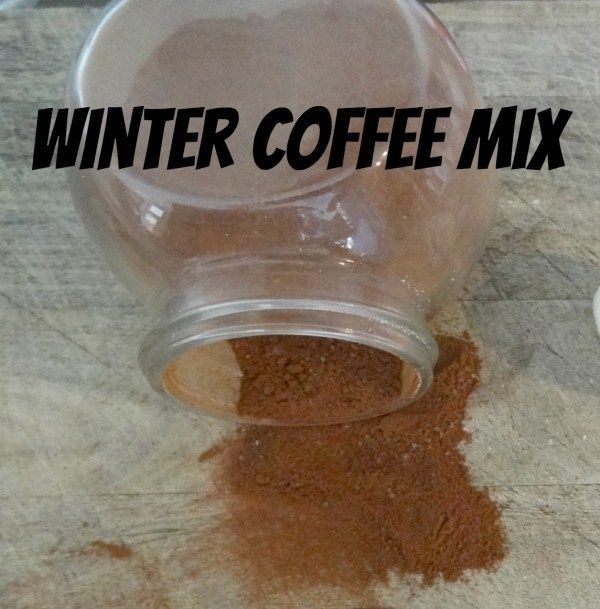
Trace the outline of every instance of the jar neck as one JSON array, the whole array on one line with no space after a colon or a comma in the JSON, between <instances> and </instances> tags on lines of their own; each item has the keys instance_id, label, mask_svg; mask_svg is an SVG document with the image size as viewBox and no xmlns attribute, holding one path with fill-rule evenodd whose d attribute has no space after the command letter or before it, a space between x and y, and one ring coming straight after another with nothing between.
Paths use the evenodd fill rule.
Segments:
<instances>
[{"instance_id":1,"label":"jar neck","mask_svg":"<svg viewBox=\"0 0 600 609\"><path fill-rule=\"evenodd\" d=\"M273 335L293 335L319 337L349 341L384 350L403 360L407 371L405 390L395 405L394 410L413 402L425 393L432 382L434 365L438 356L437 345L423 318L413 306L406 304L399 307L394 312L355 302L324 299L272 299L246 299L208 305L165 317L156 328L149 333L142 345L139 357L142 370L156 391L165 394L162 378L167 365L191 349L242 337ZM208 413L236 419L234 414L203 408ZM384 412L372 412L368 416L384 415ZM211 374L210 370L203 369L206 374ZM280 424L295 424L293 421ZM254 423L262 421L242 421Z\"/></svg>"}]
</instances>

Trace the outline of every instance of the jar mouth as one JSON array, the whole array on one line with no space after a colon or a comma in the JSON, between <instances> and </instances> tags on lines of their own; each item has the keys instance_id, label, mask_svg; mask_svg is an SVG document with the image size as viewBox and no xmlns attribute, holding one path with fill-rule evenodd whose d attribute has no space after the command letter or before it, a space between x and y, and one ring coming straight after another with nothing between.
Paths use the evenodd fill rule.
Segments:
<instances>
[{"instance_id":1,"label":"jar mouth","mask_svg":"<svg viewBox=\"0 0 600 609\"><path fill-rule=\"evenodd\" d=\"M409 306L395 312L351 302L281 300L243 300L202 307L175 316L163 322L146 337L139 354L141 368L153 388L171 402L190 406L206 414L247 424L283 426L306 426L345 423L369 418L395 411L415 401L426 392L432 382L433 368L438 355L437 345L421 316ZM274 353L293 363L298 348L308 359L299 366L280 368L266 360ZM285 394L271 395L264 377L274 373L274 387L287 383ZM246 360L248 351L265 359L258 374ZM309 379L291 378L289 372L295 368L308 370ZM331 388L332 383L343 383L338 396ZM313 357L326 348L325 357Z\"/></svg>"}]
</instances>

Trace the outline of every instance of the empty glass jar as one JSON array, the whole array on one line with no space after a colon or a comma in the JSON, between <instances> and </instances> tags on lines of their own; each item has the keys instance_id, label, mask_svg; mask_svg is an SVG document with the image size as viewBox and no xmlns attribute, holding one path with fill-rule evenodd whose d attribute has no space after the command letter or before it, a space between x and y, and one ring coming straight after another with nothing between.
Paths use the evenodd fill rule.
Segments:
<instances>
[{"instance_id":1,"label":"empty glass jar","mask_svg":"<svg viewBox=\"0 0 600 609\"><path fill-rule=\"evenodd\" d=\"M117 272L153 313L155 322L140 351L141 368L156 391L207 412L253 423L285 424L338 422L393 411L421 396L430 385L438 350L426 320L462 287L468 270L480 254L492 219L495 179L489 171L455 169L473 109L481 104L465 62L445 28L422 4L411 0L181 0L123 0L111 4L87 39L71 75L68 103L95 108L113 106L237 108L241 119L230 147L235 164L221 169L215 159L210 168L143 169L143 153L130 168L72 170L72 191L84 223ZM309 421L281 415L256 418L241 415L235 408L244 377L229 340L274 334L315 336L357 342L387 351L403 361L401 390L391 399L358 415L318 412ZM387 142L378 142L372 167L355 170L359 143L349 143L342 167L326 169L327 154L310 169L297 171L284 162L267 171L257 168L250 151L259 119L275 107L290 107L295 117L313 105L326 106L334 117L338 107L452 107L451 117L437 121L447 138L432 151L444 157L441 167L385 169ZM269 149L285 148L292 123L275 129ZM303 146L310 151L317 135L308 131ZM405 145L405 155L415 155L417 142ZM163 141L169 143L173 125L167 125ZM415 117L408 123L418 132L421 120ZM201 131L202 117L189 122ZM187 149L192 155L198 144L191 142Z\"/></svg>"}]
</instances>

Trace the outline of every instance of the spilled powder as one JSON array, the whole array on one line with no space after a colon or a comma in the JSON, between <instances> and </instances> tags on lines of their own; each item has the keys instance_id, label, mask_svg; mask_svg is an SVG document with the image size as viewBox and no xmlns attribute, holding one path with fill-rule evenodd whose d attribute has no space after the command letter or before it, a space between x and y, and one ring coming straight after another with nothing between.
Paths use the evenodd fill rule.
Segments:
<instances>
[{"instance_id":1,"label":"spilled powder","mask_svg":"<svg viewBox=\"0 0 600 609\"><path fill-rule=\"evenodd\" d=\"M90 543L83 554L90 554L104 560L124 561L119 567L119 575L115 577L114 587L103 596L101 605L104 609L115 608L121 609L125 606L133 606L148 609L171 609L167 587L163 581L158 559L146 557L125 544L118 544L98 539ZM126 579L124 585L120 577L124 574L128 574L131 579ZM126 585L126 592L122 591Z\"/></svg>"},{"instance_id":2,"label":"spilled powder","mask_svg":"<svg viewBox=\"0 0 600 609\"><path fill-rule=\"evenodd\" d=\"M304 422L350 420L390 410L389 402L400 397L403 385L402 373L403 362L392 354L360 344L326 338L295 336L266 336L236 339L230 342L243 374L239 398L236 408L238 414L257 419Z\"/></svg>"},{"instance_id":3,"label":"spilled powder","mask_svg":"<svg viewBox=\"0 0 600 609\"><path fill-rule=\"evenodd\" d=\"M287 428L245 427L232 439L200 456L200 462L218 456L218 494L228 508L219 525L234 569L243 577L246 589L259 606L260 600L274 594L318 587L339 588L370 601L369 592L378 584L388 584L390 574L420 576L426 586L439 578L454 582L471 569L493 569L504 556L504 539L497 509L485 489L473 488L459 445L469 437L462 427L469 397L479 383L480 362L474 344L465 337L438 337L442 353L432 388L422 400L399 412L363 422L323 427ZM248 384L242 391L245 404L251 409L254 400L259 411L268 408L264 390L265 380ZM342 376L352 363L347 344L337 343L328 352ZM253 360L262 353L237 340L236 353L250 353L250 358L240 358L241 367L255 371L265 364ZM390 383L390 370L383 366L381 383ZM286 390L275 378L273 396ZM315 389L321 395L329 388L325 385ZM330 378L335 369L327 369L326 378ZM378 368L364 372L375 376ZM308 347L299 342L301 353Z\"/></svg>"},{"instance_id":4,"label":"spilled powder","mask_svg":"<svg viewBox=\"0 0 600 609\"><path fill-rule=\"evenodd\" d=\"M90 548L96 555L109 557L114 559L121 560L129 558L133 555L133 551L129 546L107 542L101 540L97 540L90 543Z\"/></svg>"}]
</instances>

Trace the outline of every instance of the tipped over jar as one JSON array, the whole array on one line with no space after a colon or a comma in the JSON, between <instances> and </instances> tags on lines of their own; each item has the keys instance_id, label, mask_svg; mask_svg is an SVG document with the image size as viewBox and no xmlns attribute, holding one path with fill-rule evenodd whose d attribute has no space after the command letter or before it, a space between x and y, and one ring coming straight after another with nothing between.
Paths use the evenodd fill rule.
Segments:
<instances>
[{"instance_id":1,"label":"tipped over jar","mask_svg":"<svg viewBox=\"0 0 600 609\"><path fill-rule=\"evenodd\" d=\"M167 5L159 0L123 0L110 4L87 39L70 77L69 102L72 107L236 108L240 114L235 136L227 140L234 163L222 168L214 154L210 166L169 168L166 156L156 167L144 168L144 154L137 155L132 167L119 169L115 158L108 169L73 169L70 178L76 205L89 231L117 273L153 314L154 323L140 350L140 364L153 389L169 398L212 414L245 422L287 425L336 423L388 413L413 402L429 388L438 351L426 321L463 286L469 269L481 253L492 219L496 177L489 170L455 169L474 108L482 106L466 64L447 31L426 7L413 0L276 0L250 1L180 0ZM276 337L297 336L346 341L382 351L398 363L396 388L375 401L365 400L364 408L316 408L300 420L292 408L265 409L259 418L237 408L245 380L238 342ZM334 118L340 108L451 108L451 115L438 120L436 129L444 133L444 141L433 144L432 153L444 158L440 166L385 168L391 140L375 142L371 165L356 170L361 141L347 141L342 162L328 169L329 151L306 169L294 169L286 158L268 170L258 166L252 153L257 124L274 108L287 108L295 119L316 106L326 108ZM285 150L296 122L278 123L270 133L266 152ZM417 155L422 111L408 118L404 157ZM198 153L203 116L190 120L186 154ZM317 125L304 131L299 152L307 156L320 143ZM390 133L394 117L383 115L377 130ZM163 142L172 140L174 120L164 124ZM357 115L348 126L360 134L365 122ZM149 127L141 126L140 138L150 138ZM326 382L313 370L312 382Z\"/></svg>"}]
</instances>

